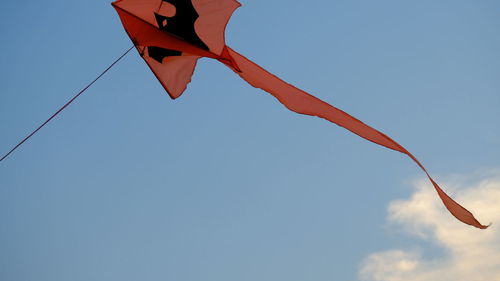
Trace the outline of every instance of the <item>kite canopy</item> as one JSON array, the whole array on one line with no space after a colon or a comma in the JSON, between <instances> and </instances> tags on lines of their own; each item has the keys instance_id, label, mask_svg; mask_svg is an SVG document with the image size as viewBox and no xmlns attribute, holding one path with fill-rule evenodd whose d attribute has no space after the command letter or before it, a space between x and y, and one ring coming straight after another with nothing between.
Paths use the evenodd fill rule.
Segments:
<instances>
[{"instance_id":1,"label":"kite canopy","mask_svg":"<svg viewBox=\"0 0 500 281\"><path fill-rule=\"evenodd\" d=\"M383 133L369 126L345 112L283 81L225 45L224 34L226 26L232 14L240 5L236 0L120 0L112 3L120 17L126 31L139 53L146 62L173 100L183 93L191 79L197 60L202 57L206 57L218 60L230 68L251 85L264 90L272 95L287 108L296 113L319 117L338 125L369 141L402 153L411 158L425 173L434 187L445 206L457 219L467 224L483 229L488 227L476 220L473 214L449 197L430 176L422 164L408 151L402 146Z\"/></svg>"},{"instance_id":2,"label":"kite canopy","mask_svg":"<svg viewBox=\"0 0 500 281\"><path fill-rule=\"evenodd\" d=\"M141 55L172 99L180 97L191 80L197 61L201 57L220 58L224 50L225 45L225 28L233 12L241 5L235 0L121 0L112 3L119 15L126 31Z\"/></svg>"}]
</instances>

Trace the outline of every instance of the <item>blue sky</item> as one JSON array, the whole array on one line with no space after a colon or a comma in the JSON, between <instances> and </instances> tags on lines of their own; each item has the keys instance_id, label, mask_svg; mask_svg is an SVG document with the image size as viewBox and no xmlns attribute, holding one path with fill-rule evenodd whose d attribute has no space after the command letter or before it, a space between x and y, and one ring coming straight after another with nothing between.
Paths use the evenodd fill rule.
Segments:
<instances>
[{"instance_id":1,"label":"blue sky","mask_svg":"<svg viewBox=\"0 0 500 281\"><path fill-rule=\"evenodd\" d=\"M432 243L423 242L387 226L387 206L391 201L410 196L413 182L424 174L405 156L370 143L326 121L289 112L268 94L252 87L215 60L201 59L186 93L173 102L137 54L132 52L81 98L0 165L0 279L13 281L104 280L176 280L180 281L287 280L356 280L362 260L369 254L389 248L419 246L430 255L439 255L443 250ZM500 156L500 54L500 5L499 1L364 1L274 1L242 1L226 31L227 44L283 79L344 110L396 139L422 161L438 181L443 178L498 167ZM0 151L7 151L132 45L109 1L45 1L4 2L0 15L2 42L0 57Z\"/></svg>"}]
</instances>

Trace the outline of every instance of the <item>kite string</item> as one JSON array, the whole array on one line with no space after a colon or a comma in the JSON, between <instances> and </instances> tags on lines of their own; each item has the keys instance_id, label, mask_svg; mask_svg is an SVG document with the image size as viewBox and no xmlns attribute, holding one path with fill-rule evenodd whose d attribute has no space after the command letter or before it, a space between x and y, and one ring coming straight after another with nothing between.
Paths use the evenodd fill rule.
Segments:
<instances>
[{"instance_id":1,"label":"kite string","mask_svg":"<svg viewBox=\"0 0 500 281\"><path fill-rule=\"evenodd\" d=\"M99 75L90 83L86 86L72 98L65 104L60 108L49 118L44 122L41 125L28 135L0 159L0 163L2 161L18 148L42 128L67 107L82 94L98 80L106 73L126 55L136 46L133 46L124 53L119 57L110 65Z\"/></svg>"}]
</instances>

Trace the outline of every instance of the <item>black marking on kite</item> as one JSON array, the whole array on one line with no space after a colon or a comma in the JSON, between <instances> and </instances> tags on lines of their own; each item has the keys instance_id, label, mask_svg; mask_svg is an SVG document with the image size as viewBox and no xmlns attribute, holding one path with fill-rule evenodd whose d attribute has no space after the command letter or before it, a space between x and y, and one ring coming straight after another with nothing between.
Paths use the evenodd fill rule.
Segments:
<instances>
[{"instance_id":1,"label":"black marking on kite","mask_svg":"<svg viewBox=\"0 0 500 281\"><path fill-rule=\"evenodd\" d=\"M155 13L155 17L158 25L161 30L166 31L179 37L180 37L188 42L208 51L209 49L207 45L202 41L196 33L194 27L195 22L199 15L192 4L191 0L161 0L175 6L176 12L174 16L168 17Z\"/></svg>"},{"instance_id":2,"label":"black marking on kite","mask_svg":"<svg viewBox=\"0 0 500 281\"><path fill-rule=\"evenodd\" d=\"M162 63L164 58L172 56L181 56L182 52L174 50L166 49L158 47L148 47L148 56L160 63Z\"/></svg>"}]
</instances>

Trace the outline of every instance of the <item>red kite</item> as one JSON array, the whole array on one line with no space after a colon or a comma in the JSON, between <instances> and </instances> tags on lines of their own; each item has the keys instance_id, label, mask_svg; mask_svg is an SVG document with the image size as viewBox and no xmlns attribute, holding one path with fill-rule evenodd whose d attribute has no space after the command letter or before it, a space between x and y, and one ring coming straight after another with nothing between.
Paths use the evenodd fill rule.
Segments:
<instances>
[{"instance_id":1,"label":"red kite","mask_svg":"<svg viewBox=\"0 0 500 281\"><path fill-rule=\"evenodd\" d=\"M407 150L389 137L341 110L283 81L235 51L225 44L224 32L227 24L232 14L241 4L234 0L118 0L112 4L118 13L126 31L139 53L173 100L182 95L190 81L198 59L205 57L218 60L232 70L251 85L267 92L272 95L288 109L297 113L323 118L354 133L363 138L380 145L407 155L424 171L444 204L451 214L464 223L483 229L488 227L477 221L471 213L448 196L430 176L422 164Z\"/></svg>"}]
</instances>

